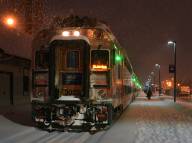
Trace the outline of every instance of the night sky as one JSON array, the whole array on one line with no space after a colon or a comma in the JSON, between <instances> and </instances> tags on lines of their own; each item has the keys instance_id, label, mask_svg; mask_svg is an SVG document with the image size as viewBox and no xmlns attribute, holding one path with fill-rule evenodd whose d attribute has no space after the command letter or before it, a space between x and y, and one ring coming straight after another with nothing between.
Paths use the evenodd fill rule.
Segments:
<instances>
[{"instance_id":1,"label":"night sky","mask_svg":"<svg viewBox=\"0 0 192 143\"><path fill-rule=\"evenodd\" d=\"M89 16L97 18L106 21L110 25L111 29L123 47L126 48L129 57L131 61L136 74L144 81L148 78L148 76L154 68L155 64L161 64L161 70L162 80L174 76L168 73L168 65L173 63L173 49L167 47L167 42L170 40L175 40L177 43L176 47L177 49L177 70L178 80L183 80L192 79L191 72L192 74L192 65L191 61L192 51L191 45L192 37L191 35L192 31L192 0L120 0L116 1L110 0L46 0L47 5L46 10L49 17L59 15L63 16L67 16L72 13L82 16Z\"/></svg>"}]
</instances>

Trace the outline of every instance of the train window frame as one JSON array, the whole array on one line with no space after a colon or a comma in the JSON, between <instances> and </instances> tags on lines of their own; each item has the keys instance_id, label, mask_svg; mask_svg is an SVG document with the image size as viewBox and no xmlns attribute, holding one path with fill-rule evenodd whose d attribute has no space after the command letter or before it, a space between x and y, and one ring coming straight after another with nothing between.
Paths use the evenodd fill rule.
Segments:
<instances>
[{"instance_id":1,"label":"train window frame","mask_svg":"<svg viewBox=\"0 0 192 143\"><path fill-rule=\"evenodd\" d=\"M77 49L68 49L67 51L66 49L65 60L65 68L71 70L75 70L73 69L77 70L80 69L80 63L81 55L81 51ZM78 66L74 67L68 67L68 53L71 52L77 52L78 54Z\"/></svg>"},{"instance_id":2,"label":"train window frame","mask_svg":"<svg viewBox=\"0 0 192 143\"><path fill-rule=\"evenodd\" d=\"M92 51L100 50L101 51L107 51L108 53L108 61L107 68L110 68L111 64L111 54L110 56L111 53L109 49L103 49L93 48L95 49L91 49L90 52L90 63L91 69L93 64L92 63Z\"/></svg>"},{"instance_id":3,"label":"train window frame","mask_svg":"<svg viewBox=\"0 0 192 143\"><path fill-rule=\"evenodd\" d=\"M39 50L35 51L35 56L34 54L35 58L35 67L41 69L48 69L49 67L49 57L50 59L49 55L49 51L47 50ZM44 61L41 59L43 59L41 55L45 56L46 58L43 60L46 61L46 65L44 62L44 65L40 65L40 62Z\"/></svg>"}]
</instances>

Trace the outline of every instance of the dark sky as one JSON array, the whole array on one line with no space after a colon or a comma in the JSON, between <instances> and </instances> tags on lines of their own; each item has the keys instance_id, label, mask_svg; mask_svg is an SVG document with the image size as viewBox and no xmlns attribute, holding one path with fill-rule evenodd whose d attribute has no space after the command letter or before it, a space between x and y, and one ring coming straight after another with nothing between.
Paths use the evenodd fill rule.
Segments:
<instances>
[{"instance_id":1,"label":"dark sky","mask_svg":"<svg viewBox=\"0 0 192 143\"><path fill-rule=\"evenodd\" d=\"M51 14L51 16L55 16L59 15L64 16L68 16L73 10L73 13L78 15L95 17L101 20L105 21L110 25L111 29L121 44L126 49L135 71L138 76L144 81L146 80L148 76L154 68L154 65L157 63L161 65L161 70L162 80L173 76L168 73L168 65L173 62L173 49L167 47L168 40L175 40L177 43L176 47L177 49L177 70L178 80L192 79L192 65L191 61L192 51L191 45L192 37L191 35L192 31L192 0L117 0L50 0L46 0L46 9L49 19Z\"/></svg>"}]
</instances>

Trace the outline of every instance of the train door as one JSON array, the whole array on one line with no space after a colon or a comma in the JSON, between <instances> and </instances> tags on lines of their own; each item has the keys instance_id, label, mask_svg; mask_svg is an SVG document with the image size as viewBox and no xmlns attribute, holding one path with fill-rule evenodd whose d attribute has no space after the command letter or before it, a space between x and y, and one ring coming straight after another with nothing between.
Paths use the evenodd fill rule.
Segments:
<instances>
[{"instance_id":1,"label":"train door","mask_svg":"<svg viewBox=\"0 0 192 143\"><path fill-rule=\"evenodd\" d=\"M54 48L55 52L55 79L55 87L59 94L59 97L67 97L72 96L80 98L88 97L88 87L89 89L88 81L89 59L89 47L87 43L85 41L81 40L69 40L65 41L61 41L56 44L55 44Z\"/></svg>"}]
</instances>

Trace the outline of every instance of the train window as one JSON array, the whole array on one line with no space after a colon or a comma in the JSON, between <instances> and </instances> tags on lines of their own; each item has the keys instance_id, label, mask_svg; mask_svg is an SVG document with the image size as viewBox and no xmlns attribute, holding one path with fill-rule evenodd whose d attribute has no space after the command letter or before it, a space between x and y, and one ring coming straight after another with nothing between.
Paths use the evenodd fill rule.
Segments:
<instances>
[{"instance_id":1,"label":"train window","mask_svg":"<svg viewBox=\"0 0 192 143\"><path fill-rule=\"evenodd\" d=\"M109 51L105 50L92 50L91 53L91 65L104 65L108 66L109 64Z\"/></svg>"},{"instance_id":2,"label":"train window","mask_svg":"<svg viewBox=\"0 0 192 143\"><path fill-rule=\"evenodd\" d=\"M48 68L49 64L49 56L48 51L40 50L41 51L37 51L35 57L35 64L37 68L41 68L45 69Z\"/></svg>"},{"instance_id":3,"label":"train window","mask_svg":"<svg viewBox=\"0 0 192 143\"><path fill-rule=\"evenodd\" d=\"M67 53L67 68L78 68L79 66L79 51L75 51L69 50Z\"/></svg>"}]
</instances>

